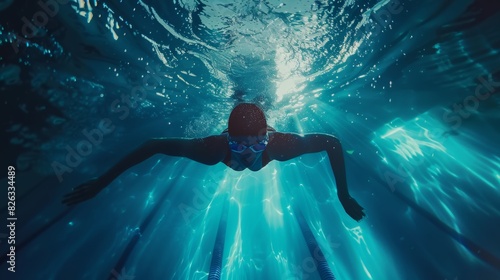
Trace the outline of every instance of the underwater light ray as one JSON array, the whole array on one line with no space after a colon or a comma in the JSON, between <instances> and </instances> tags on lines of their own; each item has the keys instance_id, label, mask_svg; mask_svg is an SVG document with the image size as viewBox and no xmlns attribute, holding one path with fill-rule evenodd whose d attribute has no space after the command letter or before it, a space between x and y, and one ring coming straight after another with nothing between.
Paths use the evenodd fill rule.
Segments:
<instances>
[{"instance_id":1,"label":"underwater light ray","mask_svg":"<svg viewBox=\"0 0 500 280\"><path fill-rule=\"evenodd\" d=\"M164 244L168 243L172 244L172 241L179 232L187 236L191 235L190 230L189 218L184 215L179 215L178 209L173 207L171 200L160 200L159 204L163 204L162 209L158 211L159 214L155 215L158 219L155 227L149 226L147 230L141 232L148 234L142 236L139 243L143 245L135 247L132 257L127 260L126 267L135 264L139 269L144 270L139 262L161 261L166 258L169 264L157 268L146 270L147 273L156 274L165 273L165 271L175 271L175 275L197 274L197 271L191 271L191 269L204 269L201 267L195 267L193 259L203 259L191 253L190 247L196 246L196 252L207 250L198 250L203 245L201 241L198 247L195 238L188 242L186 241L183 247L179 249L178 254L193 257L186 265L186 258L179 258L180 264L175 263L168 259L169 251L165 251L154 245L159 243ZM162 170L160 170L161 175L157 178L156 182L168 181L162 178L169 178L168 182L170 190L169 198L179 197L179 194L189 194L189 188L185 188L186 184L185 179L193 179L182 174L193 174L188 171L201 166L193 161L181 158ZM182 220L184 217L185 224L172 227L171 222L178 224L177 220ZM195 217L200 217L205 212L200 209L196 213ZM193 231L193 237L198 237L196 231L199 232L199 228ZM203 230L201 238L203 241L205 235L205 231ZM157 187L158 183L154 183L155 189L161 189ZM213 207L214 211L218 211L218 207ZM167 236L168 240L161 240ZM123 247L118 248L119 253ZM152 249L155 254L150 254ZM161 224L159 220L165 220ZM149 257L156 254L157 257ZM170 218L164 219L165 215ZM177 174L172 178L172 174ZM162 259L158 258L163 255Z\"/></svg>"},{"instance_id":2,"label":"underwater light ray","mask_svg":"<svg viewBox=\"0 0 500 280\"><path fill-rule=\"evenodd\" d=\"M266 220L269 226L273 227L278 228L283 226L283 208L280 202L281 196L277 180L276 179L277 171L275 168L271 175L272 183L267 187L266 187L263 207L263 211ZM269 170L264 170L260 172L269 172ZM264 173L260 175L265 176Z\"/></svg>"},{"instance_id":3,"label":"underwater light ray","mask_svg":"<svg viewBox=\"0 0 500 280\"><path fill-rule=\"evenodd\" d=\"M182 275L186 277L186 275L200 274L201 279L206 279L210 271L210 267L209 266L205 272L202 267L197 267L193 266L194 260L203 261L203 257L205 257L204 261L207 261L207 256L203 255L204 251L199 248L212 247L206 250L213 250L213 244L208 245L211 241L209 239L207 232L209 232L212 227L211 221L217 223L213 217L217 215L223 206L227 195L226 185L228 182L229 174L226 169L211 167L214 168L218 168L214 171L206 172L204 178L200 179L200 183L204 189L208 185L213 185L215 191L209 195L205 192L202 194L210 197L203 198L207 200L205 209L200 209L200 207L196 207L198 213L203 216L199 225L193 229L193 233L199 231L201 234L192 237L190 242L184 248L184 253L181 255L189 256L190 262L186 266L183 259L178 266L184 268ZM183 172L190 174L194 172L199 173L198 167L199 165L191 161L190 169L184 168ZM204 246L205 242L208 244Z\"/></svg>"},{"instance_id":4,"label":"underwater light ray","mask_svg":"<svg viewBox=\"0 0 500 280\"><path fill-rule=\"evenodd\" d=\"M241 260L239 256L243 255L242 254L241 242L241 236L242 232L241 228L241 224L242 216L241 218L242 208L240 202L233 196L229 199L236 204L238 213L237 220L236 230L234 234L234 241L229 250L229 254L227 258L227 261L225 265L225 269L229 275L235 271L237 267L234 262L238 260L241 265Z\"/></svg>"},{"instance_id":5,"label":"underwater light ray","mask_svg":"<svg viewBox=\"0 0 500 280\"><path fill-rule=\"evenodd\" d=\"M368 269L364 263L362 259L360 259L360 261L364 271L368 277L369 279L373 279Z\"/></svg>"},{"instance_id":6,"label":"underwater light ray","mask_svg":"<svg viewBox=\"0 0 500 280\"><path fill-rule=\"evenodd\" d=\"M292 226L288 222L292 220L293 216L288 201L287 190L283 186L279 175L284 176L283 174L282 165L275 164L272 174L272 184L276 186L276 190L279 194L279 205L281 208L282 215L277 217L281 225L274 227L274 231L280 230L285 231L280 234L277 233L275 236L279 236L271 245L272 251L272 255L280 265L278 269L281 275L290 273L291 259L294 259L294 254L289 252L285 253L288 247L286 242L290 242L290 235L293 235L293 231L287 230ZM277 253L275 246L281 248Z\"/></svg>"}]
</instances>

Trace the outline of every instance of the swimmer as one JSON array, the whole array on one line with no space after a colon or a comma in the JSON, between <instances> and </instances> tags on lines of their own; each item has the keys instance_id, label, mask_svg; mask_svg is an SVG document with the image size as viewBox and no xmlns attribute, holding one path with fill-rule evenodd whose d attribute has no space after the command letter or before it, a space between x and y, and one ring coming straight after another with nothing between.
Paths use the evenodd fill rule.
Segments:
<instances>
[{"instance_id":1,"label":"swimmer","mask_svg":"<svg viewBox=\"0 0 500 280\"><path fill-rule=\"evenodd\" d=\"M202 138L156 138L148 140L121 160L101 176L93 179L77 187L65 196L62 202L68 206L76 204L92 198L102 190L124 171L156 154L162 154L170 156L185 157L206 165L214 165L221 162L233 170L240 171L247 169L254 171L260 170L273 160L286 161L308 153L326 152L334 175L337 187L337 195L347 214L355 220L360 221L365 215L364 210L348 192L344 159L341 143L336 137L326 134L311 134L301 135L293 133L281 133L268 126L264 113L257 105L249 103L241 103L232 110L228 123L228 128L219 135L215 135Z\"/></svg>"}]
</instances>

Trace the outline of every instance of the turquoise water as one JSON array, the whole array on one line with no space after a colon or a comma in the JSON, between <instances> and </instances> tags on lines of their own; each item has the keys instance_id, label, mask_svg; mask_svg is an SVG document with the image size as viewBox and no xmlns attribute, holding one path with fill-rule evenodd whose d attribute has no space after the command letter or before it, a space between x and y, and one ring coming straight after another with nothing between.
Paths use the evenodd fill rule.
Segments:
<instances>
[{"instance_id":1,"label":"turquoise water","mask_svg":"<svg viewBox=\"0 0 500 280\"><path fill-rule=\"evenodd\" d=\"M208 279L215 249L222 250L220 279L320 279L320 261L324 261L336 279L500 279L500 219L499 86L500 15L497 2L477 1L262 1L67 1L62 1L48 10L34 4L0 2L0 25L2 112L4 129L2 166L16 167L16 273L8 272L6 239L1 239L0 279ZM203 137L224 131L231 108L241 101L258 103L265 109L269 124L279 131L335 134L343 143L350 194L364 207L367 217L359 223L348 217L336 196L335 182L326 153L309 154L287 162L273 162L258 172L230 170L222 164L207 166L185 159L157 155L125 172L94 199L70 208L59 203L63 195L85 180L99 175L144 141L153 137ZM315 241L310 250L303 232L310 231ZM38 12L37 26L26 24ZM6 206L2 206L2 220L7 216Z\"/></svg>"}]
</instances>

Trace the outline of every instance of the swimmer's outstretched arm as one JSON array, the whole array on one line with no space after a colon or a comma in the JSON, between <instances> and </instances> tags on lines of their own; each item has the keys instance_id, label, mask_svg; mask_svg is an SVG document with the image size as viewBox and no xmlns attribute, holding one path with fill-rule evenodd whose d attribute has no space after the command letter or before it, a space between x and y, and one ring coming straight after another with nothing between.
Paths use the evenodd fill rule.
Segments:
<instances>
[{"instance_id":1,"label":"swimmer's outstretched arm","mask_svg":"<svg viewBox=\"0 0 500 280\"><path fill-rule=\"evenodd\" d=\"M227 144L222 140L226 137L214 136L193 139L185 138L158 138L149 140L121 160L104 174L101 177L104 183L109 184L122 173L129 168L143 161L156 154L162 154L170 156L185 157L204 164L213 165L219 162L224 158Z\"/></svg>"},{"instance_id":2,"label":"swimmer's outstretched arm","mask_svg":"<svg viewBox=\"0 0 500 280\"><path fill-rule=\"evenodd\" d=\"M313 153L326 151L328 156L331 167L335 178L337 189L337 194L346 212L354 219L358 221L362 219L365 215L361 206L350 196L347 185L345 165L342 146L338 138L327 134L307 134L303 136L292 133L281 133L275 132L268 145L267 150L271 160L285 161L308 153Z\"/></svg>"},{"instance_id":3,"label":"swimmer's outstretched arm","mask_svg":"<svg viewBox=\"0 0 500 280\"><path fill-rule=\"evenodd\" d=\"M123 158L100 177L91 180L79 186L65 196L62 202L68 205L80 203L93 197L127 169L147 159L156 154L163 154L171 156L186 157L201 163L209 165L213 165L223 160L227 149L226 136L209 136L211 137L193 139L183 138L160 138L148 140L139 147Z\"/></svg>"}]
</instances>

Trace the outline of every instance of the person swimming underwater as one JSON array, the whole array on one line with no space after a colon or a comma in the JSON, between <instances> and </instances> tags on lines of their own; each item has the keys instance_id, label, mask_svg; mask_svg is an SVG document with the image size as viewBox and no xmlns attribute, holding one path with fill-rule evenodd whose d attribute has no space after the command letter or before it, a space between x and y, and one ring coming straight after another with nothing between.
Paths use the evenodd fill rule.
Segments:
<instances>
[{"instance_id":1,"label":"person swimming underwater","mask_svg":"<svg viewBox=\"0 0 500 280\"><path fill-rule=\"evenodd\" d=\"M237 171L248 169L254 171L260 170L273 160L286 161L308 153L314 153L326 151L334 174L337 187L337 195L347 214L357 221L361 220L365 216L364 209L350 195L348 191L343 151L340 141L334 136L327 134L309 134L301 135L293 133L281 133L267 125L265 114L257 105L250 103L239 103L231 112L228 123L228 128L219 135L215 135L202 138L156 138L148 140L121 160L101 176L93 179L73 189L73 191L65 195L62 202L69 206L91 199L107 186L124 171L158 153L171 156L185 157L206 165L214 165L220 162Z\"/></svg>"}]
</instances>

